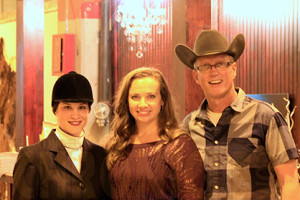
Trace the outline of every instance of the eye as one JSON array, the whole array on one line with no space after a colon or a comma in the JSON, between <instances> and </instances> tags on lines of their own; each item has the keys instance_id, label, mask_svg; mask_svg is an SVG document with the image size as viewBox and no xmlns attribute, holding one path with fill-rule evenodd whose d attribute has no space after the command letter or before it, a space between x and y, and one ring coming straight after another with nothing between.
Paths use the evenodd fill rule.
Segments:
<instances>
[{"instance_id":1,"label":"eye","mask_svg":"<svg viewBox=\"0 0 300 200\"><path fill-rule=\"evenodd\" d=\"M214 67L218 68L222 67L224 63L218 63L214 65L216 66Z\"/></svg>"},{"instance_id":2,"label":"eye","mask_svg":"<svg viewBox=\"0 0 300 200\"><path fill-rule=\"evenodd\" d=\"M88 109L88 106L86 105L82 105L78 108L81 110L85 110Z\"/></svg>"},{"instance_id":3,"label":"eye","mask_svg":"<svg viewBox=\"0 0 300 200\"><path fill-rule=\"evenodd\" d=\"M71 106L67 105L63 107L65 110L71 110Z\"/></svg>"},{"instance_id":4,"label":"eye","mask_svg":"<svg viewBox=\"0 0 300 200\"><path fill-rule=\"evenodd\" d=\"M216 68L224 69L228 67L230 64L229 62L220 62L222 63L218 63L216 64Z\"/></svg>"},{"instance_id":5,"label":"eye","mask_svg":"<svg viewBox=\"0 0 300 200\"><path fill-rule=\"evenodd\" d=\"M156 98L156 95L152 94L149 94L148 97L149 99L153 99Z\"/></svg>"},{"instance_id":6,"label":"eye","mask_svg":"<svg viewBox=\"0 0 300 200\"><path fill-rule=\"evenodd\" d=\"M139 100L140 98L140 96L138 95L132 95L131 98L133 100Z\"/></svg>"},{"instance_id":7,"label":"eye","mask_svg":"<svg viewBox=\"0 0 300 200\"><path fill-rule=\"evenodd\" d=\"M199 68L203 71L205 71L211 69L211 65L206 64L206 65L199 66L201 67Z\"/></svg>"}]
</instances>

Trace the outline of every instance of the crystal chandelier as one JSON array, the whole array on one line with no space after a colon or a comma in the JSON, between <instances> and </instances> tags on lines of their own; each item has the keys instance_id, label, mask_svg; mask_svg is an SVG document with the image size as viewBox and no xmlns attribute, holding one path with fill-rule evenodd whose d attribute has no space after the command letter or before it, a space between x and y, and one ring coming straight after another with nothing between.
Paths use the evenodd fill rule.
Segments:
<instances>
[{"instance_id":1,"label":"crystal chandelier","mask_svg":"<svg viewBox=\"0 0 300 200\"><path fill-rule=\"evenodd\" d=\"M117 12L115 17L116 21L120 23L120 25L124 30L124 34L129 45L129 51L136 51L136 55L139 59L143 56L143 52L147 51L147 44L152 43L152 37L151 35L153 26L156 26L156 32L159 34L163 33L163 27L166 23L166 9L162 8L160 0L123 0L118 7Z\"/></svg>"}]
</instances>

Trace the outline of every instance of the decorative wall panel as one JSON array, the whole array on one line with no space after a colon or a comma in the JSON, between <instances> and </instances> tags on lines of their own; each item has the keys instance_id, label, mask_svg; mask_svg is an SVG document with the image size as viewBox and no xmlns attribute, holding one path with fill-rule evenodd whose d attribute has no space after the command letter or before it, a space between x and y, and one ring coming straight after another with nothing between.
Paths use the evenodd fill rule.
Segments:
<instances>
[{"instance_id":1,"label":"decorative wall panel","mask_svg":"<svg viewBox=\"0 0 300 200\"><path fill-rule=\"evenodd\" d=\"M246 45L244 53L237 62L238 70L236 81L236 85L244 89L246 93L250 94L257 93L267 94L276 93L288 93L291 99L290 110L297 106L293 117L295 124L292 132L297 144L300 144L300 64L300 29L299 0L289 0L291 1L279 0L274 1L270 0L260 1L256 0L252 1L241 1L244 3L239 3L233 0L224 0L219 2L219 13L213 13L218 16L218 21L217 28L231 41L237 33L243 33L246 40Z\"/></svg>"},{"instance_id":2,"label":"decorative wall panel","mask_svg":"<svg viewBox=\"0 0 300 200\"><path fill-rule=\"evenodd\" d=\"M120 25L115 19L116 11L118 5L115 1L112 6L112 16L111 23L112 21L113 61L112 63L114 71L114 90L116 91L119 82L125 74L134 69L144 66L149 66L157 68L161 70L164 74L168 80L171 85L172 80L168 77L171 69L173 49L172 48L172 0L166 0L161 2L162 8L166 8L166 17L167 23L163 27L163 34L156 34L156 26L152 31L152 42L148 45L146 50L141 58L139 58L135 55L137 51L130 51L129 48L130 47L124 35L124 29Z\"/></svg>"}]
</instances>

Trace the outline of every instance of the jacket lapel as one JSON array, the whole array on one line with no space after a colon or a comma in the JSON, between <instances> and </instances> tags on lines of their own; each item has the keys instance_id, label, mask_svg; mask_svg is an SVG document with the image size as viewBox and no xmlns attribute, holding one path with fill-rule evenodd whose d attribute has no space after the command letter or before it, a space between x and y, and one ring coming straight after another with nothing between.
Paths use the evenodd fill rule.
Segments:
<instances>
[{"instance_id":1,"label":"jacket lapel","mask_svg":"<svg viewBox=\"0 0 300 200\"><path fill-rule=\"evenodd\" d=\"M92 173L92 171L90 168L89 170L87 165L90 165L95 166L93 165L95 164L90 162L95 162L95 161L90 159L91 154L90 151L90 147L88 142L85 138L84 140L83 145L83 152L81 164L81 171L80 173L82 177L84 177L88 176L89 171L90 172Z\"/></svg>"},{"instance_id":2,"label":"jacket lapel","mask_svg":"<svg viewBox=\"0 0 300 200\"><path fill-rule=\"evenodd\" d=\"M49 149L52 152L56 154L54 159L56 163L64 168L80 180L83 181L81 176L74 165L66 150L60 141L57 137L55 133L55 132L54 128L49 135L46 140L48 141Z\"/></svg>"}]
</instances>

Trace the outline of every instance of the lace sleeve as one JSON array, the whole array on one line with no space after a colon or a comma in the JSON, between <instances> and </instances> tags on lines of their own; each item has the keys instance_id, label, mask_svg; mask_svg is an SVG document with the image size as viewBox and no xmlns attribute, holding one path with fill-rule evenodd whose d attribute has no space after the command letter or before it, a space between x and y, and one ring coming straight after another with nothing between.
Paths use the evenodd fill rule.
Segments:
<instances>
[{"instance_id":1,"label":"lace sleeve","mask_svg":"<svg viewBox=\"0 0 300 200\"><path fill-rule=\"evenodd\" d=\"M204 172L203 163L197 148L194 142L190 136L186 134L183 134L178 137L169 143L168 148L166 147L165 158L169 166L171 167L175 174L176 182L177 186L178 196L180 200L196 200L203 199Z\"/></svg>"}]
</instances>

